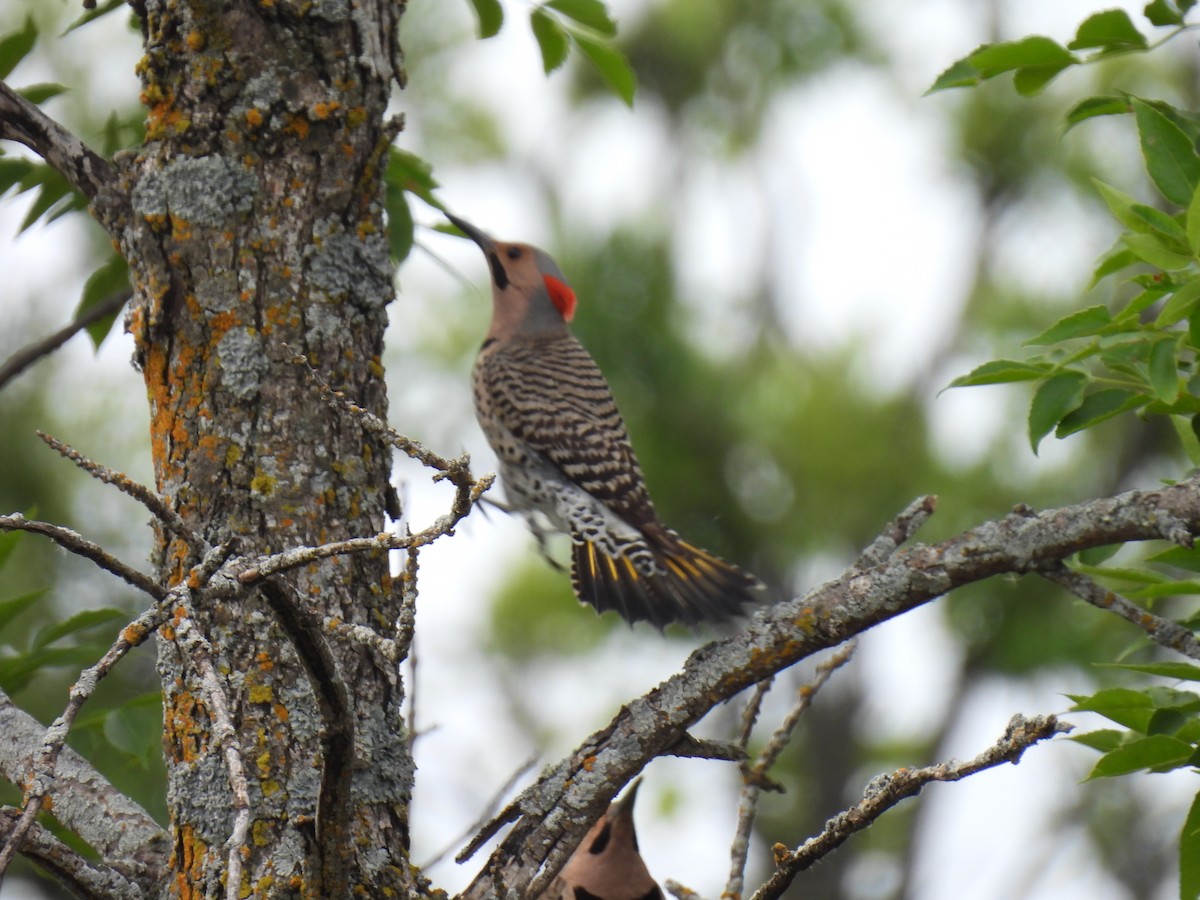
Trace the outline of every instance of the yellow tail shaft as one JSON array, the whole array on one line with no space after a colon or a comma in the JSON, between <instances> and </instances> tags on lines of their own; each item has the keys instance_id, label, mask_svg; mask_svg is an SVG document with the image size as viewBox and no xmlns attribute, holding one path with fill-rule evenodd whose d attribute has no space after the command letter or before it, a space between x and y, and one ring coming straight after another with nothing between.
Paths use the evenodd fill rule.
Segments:
<instances>
[{"instance_id":1,"label":"yellow tail shaft","mask_svg":"<svg viewBox=\"0 0 1200 900\"><path fill-rule=\"evenodd\" d=\"M755 577L718 557L681 539L672 532L667 537L654 550L659 571L651 574L639 572L628 554L610 555L601 545L586 541L577 542L573 547L572 580L576 595L600 611L615 610L630 623L646 620L660 629L677 620L692 625L702 622L721 622L737 616L763 586Z\"/></svg>"}]
</instances>

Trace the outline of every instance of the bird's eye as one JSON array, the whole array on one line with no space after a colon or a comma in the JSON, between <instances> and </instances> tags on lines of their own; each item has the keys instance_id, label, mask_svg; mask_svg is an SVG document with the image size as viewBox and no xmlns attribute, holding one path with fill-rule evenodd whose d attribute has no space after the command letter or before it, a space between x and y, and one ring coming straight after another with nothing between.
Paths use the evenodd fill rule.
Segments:
<instances>
[{"instance_id":1,"label":"bird's eye","mask_svg":"<svg viewBox=\"0 0 1200 900\"><path fill-rule=\"evenodd\" d=\"M522 251L521 247L511 246L506 251L507 258L514 260L518 259L522 255Z\"/></svg>"}]
</instances>

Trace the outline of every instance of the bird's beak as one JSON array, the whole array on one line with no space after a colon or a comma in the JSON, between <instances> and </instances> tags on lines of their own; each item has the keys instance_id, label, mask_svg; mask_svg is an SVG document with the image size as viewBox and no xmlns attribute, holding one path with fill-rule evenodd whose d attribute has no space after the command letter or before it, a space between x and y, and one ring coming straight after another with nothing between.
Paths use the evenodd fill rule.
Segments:
<instances>
[{"instance_id":1,"label":"bird's beak","mask_svg":"<svg viewBox=\"0 0 1200 900\"><path fill-rule=\"evenodd\" d=\"M494 248L494 242L492 238L482 231L464 220L447 212L446 217L469 238L478 245L485 254L490 253Z\"/></svg>"},{"instance_id":2,"label":"bird's beak","mask_svg":"<svg viewBox=\"0 0 1200 900\"><path fill-rule=\"evenodd\" d=\"M612 810L611 820L623 816L632 821L633 808L642 779L638 778L629 786L624 795Z\"/></svg>"}]
</instances>

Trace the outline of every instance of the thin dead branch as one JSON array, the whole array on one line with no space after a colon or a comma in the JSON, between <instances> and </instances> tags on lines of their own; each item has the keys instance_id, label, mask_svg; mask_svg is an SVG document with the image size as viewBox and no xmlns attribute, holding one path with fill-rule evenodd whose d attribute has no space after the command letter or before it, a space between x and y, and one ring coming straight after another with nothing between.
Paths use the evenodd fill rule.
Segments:
<instances>
[{"instance_id":1,"label":"thin dead branch","mask_svg":"<svg viewBox=\"0 0 1200 900\"><path fill-rule=\"evenodd\" d=\"M1055 562L1040 569L1038 573L1093 606L1115 614L1143 630L1151 640L1163 647L1200 661L1200 642L1191 630L1178 623L1156 615L1111 590L1105 588L1088 576L1070 569L1062 562Z\"/></svg>"},{"instance_id":2,"label":"thin dead branch","mask_svg":"<svg viewBox=\"0 0 1200 900\"><path fill-rule=\"evenodd\" d=\"M80 314L68 324L46 337L30 344L13 353L0 367L0 390L24 371L43 358L48 356L78 333L96 322L118 312L133 294L128 290L113 295L95 304Z\"/></svg>"},{"instance_id":3,"label":"thin dead branch","mask_svg":"<svg viewBox=\"0 0 1200 900\"><path fill-rule=\"evenodd\" d=\"M738 802L738 820L731 848L731 869L724 896L741 898L744 887L745 872L750 846L751 835L761 794L764 789L779 789L769 780L768 773L790 741L793 732L801 717L811 705L813 699L834 673L850 660L857 647L857 640L851 639L819 664L812 679L798 689L796 702L772 734L766 745L752 765L742 765L743 785Z\"/></svg>"},{"instance_id":4,"label":"thin dead branch","mask_svg":"<svg viewBox=\"0 0 1200 900\"><path fill-rule=\"evenodd\" d=\"M1004 735L991 747L966 763L950 761L919 769L904 768L875 778L868 785L860 802L830 819L823 831L793 851L778 843L774 848L776 871L752 896L751 900L771 900L781 896L797 875L846 841L853 834L866 828L886 811L905 799L916 795L930 782L953 782L1004 763L1017 763L1027 749L1036 743L1071 730L1072 726L1058 721L1054 716L1038 716L1031 719L1016 714L1010 721Z\"/></svg>"}]
</instances>

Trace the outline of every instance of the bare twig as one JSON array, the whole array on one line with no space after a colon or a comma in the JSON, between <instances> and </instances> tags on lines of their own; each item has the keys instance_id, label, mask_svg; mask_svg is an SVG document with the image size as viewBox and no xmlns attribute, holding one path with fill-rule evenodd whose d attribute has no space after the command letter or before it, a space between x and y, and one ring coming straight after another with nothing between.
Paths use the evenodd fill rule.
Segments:
<instances>
[{"instance_id":1,"label":"bare twig","mask_svg":"<svg viewBox=\"0 0 1200 900\"><path fill-rule=\"evenodd\" d=\"M104 483L111 484L140 503L163 524L166 529L184 539L197 556L202 556L210 550L210 546L189 527L165 499L147 487L114 470L83 455L69 445L39 430L35 433L54 450L77 465L91 476Z\"/></svg>"},{"instance_id":2,"label":"bare twig","mask_svg":"<svg viewBox=\"0 0 1200 900\"><path fill-rule=\"evenodd\" d=\"M798 873L807 868L843 843L853 834L866 828L886 811L904 799L916 795L930 782L952 782L1007 762L1016 764L1027 749L1034 744L1070 730L1072 726L1060 722L1053 716L1040 716L1029 719L1016 714L1010 721L1005 733L992 747L965 763L950 761L920 769L900 769L889 775L881 775L870 781L859 803L831 818L823 831L792 852L779 843L775 847L776 872L757 890L750 900L768 900L781 896Z\"/></svg>"},{"instance_id":3,"label":"bare twig","mask_svg":"<svg viewBox=\"0 0 1200 900\"><path fill-rule=\"evenodd\" d=\"M189 600L184 600L180 605L186 613L176 619L173 637L180 647L190 658L200 677L200 688L212 719L212 736L216 745L222 749L232 794L231 808L236 811L234 825L226 844L227 851L226 900L236 900L241 896L242 880L242 852L245 846L249 827L251 810L248 783L242 759L242 749L230 710L230 705L212 659L213 651L210 642L200 631Z\"/></svg>"},{"instance_id":4,"label":"bare twig","mask_svg":"<svg viewBox=\"0 0 1200 900\"><path fill-rule=\"evenodd\" d=\"M489 474L460 487L449 513L438 518L427 528L416 533L400 535L382 532L372 537L351 538L311 547L298 547L260 558L255 564L242 571L238 577L243 585L252 585L272 576L336 555L419 548L431 543L439 537L452 535L455 525L468 513L483 492L492 486L495 477ZM0 517L0 528L4 520Z\"/></svg>"},{"instance_id":5,"label":"bare twig","mask_svg":"<svg viewBox=\"0 0 1200 900\"><path fill-rule=\"evenodd\" d=\"M518 781L533 768L539 758L539 754L534 754L517 768L512 774L494 794L492 798L486 805L477 820L471 825L458 837L453 840L421 866L424 871L446 858L454 849L476 832L489 820L496 814L504 797L509 794Z\"/></svg>"},{"instance_id":6,"label":"bare twig","mask_svg":"<svg viewBox=\"0 0 1200 900\"><path fill-rule=\"evenodd\" d=\"M547 885L615 793L709 710L782 669L964 585L997 575L1035 572L1084 549L1110 544L1161 539L1166 533L1173 541L1200 530L1200 479L1193 478L1153 491L1136 491L1039 513L1015 514L987 522L938 544L905 546L877 566L852 569L800 598L758 611L743 631L695 651L681 671L644 696L625 705L609 725L591 736L561 762L552 766L479 833L460 857L473 852L508 822L516 822L463 895L464 900L483 900L497 879L511 890L536 894L538 886Z\"/></svg>"},{"instance_id":7,"label":"bare twig","mask_svg":"<svg viewBox=\"0 0 1200 900\"><path fill-rule=\"evenodd\" d=\"M914 500L864 550L854 567L858 569L868 569L886 562L905 543L916 533L936 510L937 498L932 495L925 495Z\"/></svg>"},{"instance_id":8,"label":"bare twig","mask_svg":"<svg viewBox=\"0 0 1200 900\"><path fill-rule=\"evenodd\" d=\"M745 869L749 851L751 834L761 792L765 789L777 789L769 780L767 774L789 742L794 729L816 695L836 670L847 663L856 650L857 641L852 639L819 664L812 680L799 687L796 702L772 735L766 746L752 765L745 764L741 767L743 778L743 786L739 796L738 821L731 849L731 869L724 896L741 897L744 887Z\"/></svg>"},{"instance_id":9,"label":"bare twig","mask_svg":"<svg viewBox=\"0 0 1200 900\"><path fill-rule=\"evenodd\" d=\"M36 520L31 520L19 513L0 515L0 531L19 530L43 535L67 550L90 560L103 569L113 574L157 600L161 601L167 596L167 590L147 576L122 562L99 546L70 529Z\"/></svg>"},{"instance_id":10,"label":"bare twig","mask_svg":"<svg viewBox=\"0 0 1200 900\"><path fill-rule=\"evenodd\" d=\"M86 310L65 326L48 336L24 347L12 354L0 367L0 389L42 358L48 356L79 332L94 323L119 311L132 295L130 291L126 290L105 299Z\"/></svg>"},{"instance_id":11,"label":"bare twig","mask_svg":"<svg viewBox=\"0 0 1200 900\"><path fill-rule=\"evenodd\" d=\"M1154 614L1113 591L1106 589L1086 575L1073 571L1061 562L1056 562L1038 569L1039 574L1092 605L1115 614L1143 630L1154 641L1164 647L1200 661L1200 642L1191 630L1178 623Z\"/></svg>"},{"instance_id":12,"label":"bare twig","mask_svg":"<svg viewBox=\"0 0 1200 900\"><path fill-rule=\"evenodd\" d=\"M0 139L12 140L23 144L39 155L77 190L91 200L114 178L113 168L107 160L89 148L76 136L51 119L36 106L4 83L0 81Z\"/></svg>"},{"instance_id":13,"label":"bare twig","mask_svg":"<svg viewBox=\"0 0 1200 900\"><path fill-rule=\"evenodd\" d=\"M175 604L190 597L193 583L202 587L228 558L231 547L224 545L215 549L157 604L144 612L121 631L117 639L99 662L83 671L70 690L67 707L46 731L41 749L25 792L22 815L0 852L0 878L3 875L36 817L53 785L56 764L78 712L94 692L99 681L134 647L140 644L162 624Z\"/></svg>"}]
</instances>

